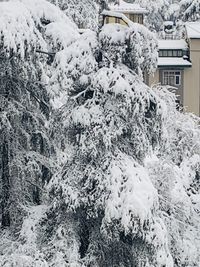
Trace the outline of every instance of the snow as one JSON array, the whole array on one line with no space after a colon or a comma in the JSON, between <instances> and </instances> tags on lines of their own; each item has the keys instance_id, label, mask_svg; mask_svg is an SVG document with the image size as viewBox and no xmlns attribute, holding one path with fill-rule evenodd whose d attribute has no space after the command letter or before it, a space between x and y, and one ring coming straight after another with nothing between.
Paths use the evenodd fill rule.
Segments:
<instances>
[{"instance_id":1,"label":"snow","mask_svg":"<svg viewBox=\"0 0 200 267\"><path fill-rule=\"evenodd\" d=\"M182 262L186 262L186 266L198 266L193 263L198 262L199 252L199 219L198 210L196 214L195 208L199 209L199 196L195 194L195 192L188 194L192 181L196 181L195 175L198 168L199 160L199 156L195 155L191 158L186 158L180 167L176 165L166 161L166 159L156 158L154 154L153 158L145 161L145 165L149 170L149 174L156 188L159 188L159 196L162 210L168 210L170 214L169 218L165 213L165 226L167 226L173 255L174 255L173 251L175 248L175 255L179 254ZM155 183L155 178L158 174L159 180L159 184ZM173 117L172 123L175 121Z\"/></svg>"},{"instance_id":2,"label":"snow","mask_svg":"<svg viewBox=\"0 0 200 267\"><path fill-rule=\"evenodd\" d=\"M112 23L105 25L102 29L99 36L101 41L102 39L104 42L108 39L110 44L115 43L123 45L127 34L127 27L125 25L117 24L110 24ZM121 14L119 14L120 16L121 18Z\"/></svg>"},{"instance_id":3,"label":"snow","mask_svg":"<svg viewBox=\"0 0 200 267\"><path fill-rule=\"evenodd\" d=\"M119 12L123 13L136 14L145 14L149 12L144 8L142 7L138 4L128 3L122 0L119 0L119 4L110 4L109 7L111 11Z\"/></svg>"},{"instance_id":4,"label":"snow","mask_svg":"<svg viewBox=\"0 0 200 267\"><path fill-rule=\"evenodd\" d=\"M174 18L176 16L177 17L180 11L180 6L178 2L176 3L177 2L173 3L169 6L169 11L168 11L171 16L174 15ZM173 24L174 26L174 21Z\"/></svg>"},{"instance_id":5,"label":"snow","mask_svg":"<svg viewBox=\"0 0 200 267\"><path fill-rule=\"evenodd\" d=\"M37 234L36 227L37 227L39 222L44 215L47 209L47 206L45 205L39 205L37 206L33 206L29 208L28 209L28 215L25 219L23 223L20 235L27 244L30 245L36 244L37 239L36 232Z\"/></svg>"},{"instance_id":6,"label":"snow","mask_svg":"<svg viewBox=\"0 0 200 267\"><path fill-rule=\"evenodd\" d=\"M79 28L78 31L81 35L82 34L88 31L89 31L89 29Z\"/></svg>"},{"instance_id":7,"label":"snow","mask_svg":"<svg viewBox=\"0 0 200 267\"><path fill-rule=\"evenodd\" d=\"M46 26L46 32L45 30L46 36L47 36L52 39L52 43L54 47L58 47L60 45L62 49L67 47L79 38L79 35L77 30L73 28L72 28L70 24L64 23L62 21L60 22L53 22Z\"/></svg>"},{"instance_id":8,"label":"snow","mask_svg":"<svg viewBox=\"0 0 200 267\"><path fill-rule=\"evenodd\" d=\"M39 206L34 206L27 208L26 206L26 210L28 213L27 217L24 219L20 233L19 240L22 242L14 241L16 242L11 241L10 237L1 235L1 239L4 239L2 244L5 244L5 247L0 247L1 251L0 258L0 266L11 267L9 266L18 267L29 267L33 266L38 267L47 267L49 266L46 261L42 258L43 254L39 252L37 248L38 238L38 233L37 228L39 228L39 223L42 218L44 218L45 213L47 209L47 205L37 205ZM9 253L14 249L13 253Z\"/></svg>"},{"instance_id":9,"label":"snow","mask_svg":"<svg viewBox=\"0 0 200 267\"><path fill-rule=\"evenodd\" d=\"M110 258L109 249L116 245L125 256L128 251L134 252L136 244L141 250L148 262L156 258L155 264L142 262L144 256L136 252L141 264L147 266L174 266L170 253L180 261L181 266L196 266L199 245L195 243L195 234L190 231L191 226L198 231L200 195L192 184L198 180L199 172L200 131L199 126L194 119L176 110L175 96L160 86L160 90L148 88L136 73L142 68L146 71L155 63L157 44L152 34L144 27L130 22L123 14L112 11L104 11L104 13L127 19L130 27L119 25L105 25L99 35L87 30L80 35L75 25L62 13L52 5L41 0L24 0L0 4L4 11L0 26L4 40L2 49L13 49L23 55L26 41L33 41L27 55L34 55L31 49L41 44L43 49L56 49L54 62L48 66L48 76L42 79L48 83L49 103L51 108L50 119L45 121L48 126L48 132L44 131L44 136L51 136L52 145L51 150L59 151L56 156L52 151L47 162L59 162L61 168L48 167L54 175L47 187L50 207L44 206L33 206L26 208L27 216L22 216L23 222L17 225L19 239L5 241L0 235L0 266L28 267L35 266L71 266L112 266L104 263L82 262L92 259ZM89 247L84 258L80 259L81 243L85 237L84 230L87 225L89 229ZM164 64L187 64L191 66L190 62L181 58L160 58ZM27 180L20 170L18 178L15 171L11 181L15 184L22 183ZM19 204L28 204L32 199L32 190ZM23 151L27 160L33 153L36 162L36 152ZM40 129L33 129L29 120L27 128L32 132L41 133ZM125 242L120 238L124 233L129 234L134 244L129 245L129 236L125 236ZM96 60L101 49L103 59L100 66ZM38 164L35 168L43 164L43 156L37 156ZM174 43L172 47L185 47L185 42ZM35 178L30 164L26 162L26 167ZM42 25L42 19L49 20L49 25ZM3 113L3 122L10 119ZM20 187L19 196L26 194ZM130 67L127 61L136 63ZM12 113L16 116L17 111L12 108ZM169 211L172 216L163 217ZM17 156L22 152L15 149ZM104 249L108 250L108 256L104 253ZM16 186L12 192L19 191ZM46 195L41 195L42 202ZM173 44L169 42L167 49ZM14 202L15 196L9 200ZM127 264L119 263L120 267ZM11 130L7 127L7 133Z\"/></svg>"},{"instance_id":10,"label":"snow","mask_svg":"<svg viewBox=\"0 0 200 267\"><path fill-rule=\"evenodd\" d=\"M25 54L25 48L27 48L29 53L33 47L37 48L41 47L44 50L46 50L46 44L42 38L40 32L36 29L31 13L27 9L23 3L17 2L0 2L0 10L1 14L0 19L0 40L3 40L3 46L8 52L11 50L16 53L18 52L23 58Z\"/></svg>"},{"instance_id":11,"label":"snow","mask_svg":"<svg viewBox=\"0 0 200 267\"><path fill-rule=\"evenodd\" d=\"M96 61L93 55L93 50L95 50L97 45L96 35L92 30L87 30L82 34L73 42L72 42L76 35L75 31L74 37L69 34L68 38L72 36L71 42L73 43L63 49L56 54L54 62L54 71L50 80L51 88L50 93L52 98L51 101L54 108L57 109L64 105L68 98L68 90L73 88L73 84L75 80L76 80L80 77L82 77L81 81L84 87L87 80L87 75L94 71L97 65ZM60 90L60 87L58 86L58 82L64 89ZM65 41L69 44L70 38Z\"/></svg>"},{"instance_id":12,"label":"snow","mask_svg":"<svg viewBox=\"0 0 200 267\"><path fill-rule=\"evenodd\" d=\"M187 23L186 24L186 30L188 38L193 39L200 39L200 22L189 22Z\"/></svg>"},{"instance_id":13,"label":"snow","mask_svg":"<svg viewBox=\"0 0 200 267\"><path fill-rule=\"evenodd\" d=\"M71 44L73 42L79 37L78 30L77 26L57 7L54 5L44 0L21 0L30 12L36 24L37 26L37 24L44 28L45 37L44 35L43 38L45 39L49 38L51 42L51 44L55 47L59 47L60 45L60 49L64 48ZM44 19L49 22L46 26L41 25L42 24L41 20L45 20Z\"/></svg>"},{"instance_id":14,"label":"snow","mask_svg":"<svg viewBox=\"0 0 200 267\"><path fill-rule=\"evenodd\" d=\"M50 0L51 2L60 7L60 8L66 15L70 19L75 22L78 27L78 28L85 29L89 28L91 30L97 30L98 28L98 16L99 6L97 2L98 1L90 0L66 0L68 1L62 0Z\"/></svg>"},{"instance_id":15,"label":"snow","mask_svg":"<svg viewBox=\"0 0 200 267\"><path fill-rule=\"evenodd\" d=\"M77 125L80 124L81 124L84 126L88 126L92 123L102 124L103 117L103 113L100 109L100 107L96 106L92 107L89 109L83 106L80 107L73 111L72 117L74 121Z\"/></svg>"},{"instance_id":16,"label":"snow","mask_svg":"<svg viewBox=\"0 0 200 267\"><path fill-rule=\"evenodd\" d=\"M151 217L151 212L156 204L158 199L157 198L157 192L153 186L149 178L147 173L143 167L138 164L130 157L128 157L124 154L119 154L118 159L113 161L110 168L110 185L108 185L108 188L111 192L106 204L105 215L105 221L108 223L115 219L120 220L122 225L127 233L134 228L134 221L137 217L139 220L142 225L145 221Z\"/></svg>"},{"instance_id":17,"label":"snow","mask_svg":"<svg viewBox=\"0 0 200 267\"><path fill-rule=\"evenodd\" d=\"M20 0L22 1L13 0L9 2L0 2L0 8L1 12L0 21L0 39L4 49L8 52L12 51L13 52L20 55L21 59L25 57L25 51L28 53L35 50L49 51L49 46L57 47L60 46L64 48L70 44L79 37L78 29L74 23L70 21L60 9L44 0L36 1L38 0ZM48 21L48 25L43 25L41 21L44 20Z\"/></svg>"},{"instance_id":18,"label":"snow","mask_svg":"<svg viewBox=\"0 0 200 267\"><path fill-rule=\"evenodd\" d=\"M169 26L167 25L173 26L174 26L174 25L173 21L166 21L162 24L164 24L164 26Z\"/></svg>"},{"instance_id":19,"label":"snow","mask_svg":"<svg viewBox=\"0 0 200 267\"><path fill-rule=\"evenodd\" d=\"M186 60L182 58L176 57L178 58L174 57L159 57L158 60L158 65L159 67L164 66L174 66L187 67L191 67L192 65L192 63L187 60Z\"/></svg>"},{"instance_id":20,"label":"snow","mask_svg":"<svg viewBox=\"0 0 200 267\"><path fill-rule=\"evenodd\" d=\"M200 19L200 4L199 0L182 0L180 1L181 13L181 17L183 17L184 21L196 21Z\"/></svg>"},{"instance_id":21,"label":"snow","mask_svg":"<svg viewBox=\"0 0 200 267\"><path fill-rule=\"evenodd\" d=\"M188 45L184 39L176 40L171 40L159 39L158 42L158 47L160 50L169 49L167 50L172 49L177 49L186 50L188 49Z\"/></svg>"},{"instance_id":22,"label":"snow","mask_svg":"<svg viewBox=\"0 0 200 267\"><path fill-rule=\"evenodd\" d=\"M77 29L77 27L59 8L45 0L18 0L21 1L23 3L30 12L35 22L36 22L39 24L41 24L40 19L45 19L46 21L53 22L62 22L69 25L67 26L70 27L74 29ZM17 0L11 0L14 1L19 1Z\"/></svg>"},{"instance_id":23,"label":"snow","mask_svg":"<svg viewBox=\"0 0 200 267\"><path fill-rule=\"evenodd\" d=\"M157 65L157 41L154 34L152 32L148 31L146 27L137 23L134 23L127 19L127 23L129 23L129 28L124 25L112 23L104 25L101 31L99 36L105 52L107 58L114 61L118 60L118 62L122 62L126 52L127 44L129 42L130 54L128 59L124 59L127 65L128 60L133 67L133 64L135 69L138 65L138 69L137 70L140 75L143 67L149 73L154 72ZM142 64L145 62L145 65ZM137 54L137 56L134 55Z\"/></svg>"}]
</instances>

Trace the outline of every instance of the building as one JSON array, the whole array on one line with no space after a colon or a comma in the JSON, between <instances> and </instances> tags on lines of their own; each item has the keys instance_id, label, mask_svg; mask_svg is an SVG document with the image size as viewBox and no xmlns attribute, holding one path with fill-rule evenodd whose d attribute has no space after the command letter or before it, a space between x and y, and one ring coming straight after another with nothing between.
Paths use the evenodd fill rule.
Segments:
<instances>
[{"instance_id":1,"label":"building","mask_svg":"<svg viewBox=\"0 0 200 267\"><path fill-rule=\"evenodd\" d=\"M118 0L118 4L110 4L109 7L109 12L103 13L104 17L104 22L105 24L112 23L118 23L123 25L127 25L126 18L131 21L136 23L143 24L144 19L144 15L148 13L148 11L144 8L143 8L138 4L136 4L128 3L122 0ZM121 14L121 16L118 15Z\"/></svg>"},{"instance_id":2,"label":"building","mask_svg":"<svg viewBox=\"0 0 200 267\"><path fill-rule=\"evenodd\" d=\"M186 41L184 39L180 40L158 40L159 53L158 62L158 66L156 71L149 79L149 85L160 83L163 85L169 85L175 88L178 97L178 101L180 105L184 105L184 90L185 86L187 77L186 73L188 69L192 67L192 64L189 59L189 47Z\"/></svg>"},{"instance_id":3,"label":"building","mask_svg":"<svg viewBox=\"0 0 200 267\"><path fill-rule=\"evenodd\" d=\"M163 85L170 85L175 88L179 103L189 112L192 112L200 117L200 22L191 22L186 24L185 28L186 32L186 38L181 40L158 40L159 52L158 63L158 67L155 73L149 77L149 85L160 83Z\"/></svg>"},{"instance_id":4,"label":"building","mask_svg":"<svg viewBox=\"0 0 200 267\"><path fill-rule=\"evenodd\" d=\"M197 115L200 116L200 22L186 23L186 39L189 46L189 57L191 61L192 65L192 67L191 68L187 70L186 74L184 90L184 106L186 106L188 111L193 112Z\"/></svg>"}]
</instances>

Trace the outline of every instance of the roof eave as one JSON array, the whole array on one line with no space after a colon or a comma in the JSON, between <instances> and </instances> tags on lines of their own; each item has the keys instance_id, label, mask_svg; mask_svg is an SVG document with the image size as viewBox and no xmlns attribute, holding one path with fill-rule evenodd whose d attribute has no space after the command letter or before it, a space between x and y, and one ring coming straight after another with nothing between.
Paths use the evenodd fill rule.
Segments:
<instances>
[{"instance_id":1,"label":"roof eave","mask_svg":"<svg viewBox=\"0 0 200 267\"><path fill-rule=\"evenodd\" d=\"M199 39L200 41L200 37L187 37L190 39L195 39L195 40Z\"/></svg>"},{"instance_id":2,"label":"roof eave","mask_svg":"<svg viewBox=\"0 0 200 267\"><path fill-rule=\"evenodd\" d=\"M158 68L167 68L165 67L170 68L190 68L193 66L191 65L158 65Z\"/></svg>"},{"instance_id":3,"label":"roof eave","mask_svg":"<svg viewBox=\"0 0 200 267\"><path fill-rule=\"evenodd\" d=\"M141 11L137 10L119 10L111 9L110 11L122 13L135 14L148 14L149 12L148 11L144 11L140 10Z\"/></svg>"}]
</instances>

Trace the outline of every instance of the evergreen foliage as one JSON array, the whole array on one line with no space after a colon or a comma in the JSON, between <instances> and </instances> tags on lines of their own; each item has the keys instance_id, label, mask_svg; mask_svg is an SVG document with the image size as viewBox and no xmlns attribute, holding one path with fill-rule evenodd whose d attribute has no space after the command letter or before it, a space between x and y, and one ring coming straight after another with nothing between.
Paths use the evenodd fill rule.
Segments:
<instances>
[{"instance_id":1,"label":"evergreen foliage","mask_svg":"<svg viewBox=\"0 0 200 267\"><path fill-rule=\"evenodd\" d=\"M44 0L15 0L0 3L0 60L0 205L1 209L0 252L0 266L71 267L129 267L198 266L200 261L199 257L200 163L200 139L199 118L177 110L175 95L169 92L169 88L158 86L150 88L142 82L142 73L150 73L156 68L157 52L157 43L154 35L143 26L135 25L129 28L118 25L106 25L98 32L87 30L80 36L76 25L65 15L74 9L75 2L68 10L61 6L62 2L57 2L64 11Z\"/></svg>"}]
</instances>

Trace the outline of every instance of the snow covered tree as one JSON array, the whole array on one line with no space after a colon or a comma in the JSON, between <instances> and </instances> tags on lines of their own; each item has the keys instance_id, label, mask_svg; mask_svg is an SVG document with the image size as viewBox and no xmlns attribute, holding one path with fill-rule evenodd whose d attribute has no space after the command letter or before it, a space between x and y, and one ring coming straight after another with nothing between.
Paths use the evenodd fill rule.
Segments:
<instances>
[{"instance_id":1,"label":"snow covered tree","mask_svg":"<svg viewBox=\"0 0 200 267\"><path fill-rule=\"evenodd\" d=\"M184 20L182 21L195 21L200 19L200 4L199 0L181 0L180 3L180 18Z\"/></svg>"},{"instance_id":2,"label":"snow covered tree","mask_svg":"<svg viewBox=\"0 0 200 267\"><path fill-rule=\"evenodd\" d=\"M156 43L150 33L145 32L147 43L143 40L144 28L137 26L129 29L119 25L105 25L97 39L94 33L87 32L68 48L60 52L55 59L55 74L51 82L64 81L59 90L67 89L68 96L55 117L52 132L57 133L57 139L68 154L63 169L53 177L49 185L52 206L48 213L48 225L44 226L46 233L54 230L54 237L49 237L47 251L50 261L53 266L55 261L63 264L67 261L69 265L86 266L173 266L173 261L177 266L186 265L197 266L199 261L197 227L199 221L197 208L199 189L191 196L186 193L199 186L198 178L198 163L189 165L193 174L192 179L184 175L184 160L188 157L196 157L198 162L199 147L198 142L199 131L196 119L180 113L176 109L175 97L163 88L153 90L144 85L136 73L140 74L144 65L149 72L155 63L156 53ZM97 55L99 48L102 54L102 62L99 64ZM182 218L181 207L187 203L187 209ZM192 255L186 249L186 243L194 250ZM184 224L187 234L179 232ZM182 163L180 170L181 178L177 175L176 171ZM188 235L190 229L194 229L194 234ZM129 43L134 32L134 42ZM191 126L185 127L184 120ZM188 221L187 216L192 216L192 220ZM173 125L175 117L178 125ZM192 131L197 133L191 138ZM196 243L196 248L192 247L192 243ZM51 246L56 242L56 249ZM72 57L75 50L76 58ZM196 202L190 202L194 197ZM64 251L63 246L69 249ZM59 125L63 125L58 131ZM148 52L145 57L144 51ZM140 54L144 56L141 60Z\"/></svg>"},{"instance_id":3,"label":"snow covered tree","mask_svg":"<svg viewBox=\"0 0 200 267\"><path fill-rule=\"evenodd\" d=\"M1 3L0 28L1 39L0 48L3 62L0 66L1 112L0 134L2 159L0 165L1 205L3 213L4 226L13 226L13 235L8 229L0 231L0 266L27 266L108 267L112 266L129 267L133 266L144 267L199 266L199 253L200 153L200 138L199 119L189 114L180 113L176 108L175 96L163 87L150 88L142 82L142 72L151 73L156 66L157 54L157 43L154 35L141 25L131 24L129 28L121 25L105 25L99 33L88 30L81 35L73 22L55 6L43 0L23 0ZM15 224L15 219L20 220Z\"/></svg>"},{"instance_id":4,"label":"snow covered tree","mask_svg":"<svg viewBox=\"0 0 200 267\"><path fill-rule=\"evenodd\" d=\"M0 133L0 210L1 237L0 248L1 252L0 261L0 266L40 266L45 261L37 250L36 244L37 240L36 225L44 214L45 206L41 205L46 193L44 187L58 167L56 156L56 150L49 132L49 121L52 110L52 106L48 89L48 74L51 70L51 65L55 52L70 43L63 34L63 27L67 30L68 38L71 30L71 43L76 36L76 26L55 6L45 1L24 1L18 1L0 2L0 8L1 12L0 19Z\"/></svg>"},{"instance_id":5,"label":"snow covered tree","mask_svg":"<svg viewBox=\"0 0 200 267\"><path fill-rule=\"evenodd\" d=\"M164 220L168 230L169 236L169 243L174 261L174 266L198 266L200 257L199 250L199 202L200 190L199 169L200 159L199 154L200 148L199 137L200 133L199 124L199 118L189 114L185 114L181 113L176 110L175 97L174 95L166 91L166 89L161 87L156 91L167 104L167 115L164 120L165 138L159 151L155 154L145 160L145 165L149 171L149 174L154 185L158 191L160 203L160 215Z\"/></svg>"},{"instance_id":6,"label":"snow covered tree","mask_svg":"<svg viewBox=\"0 0 200 267\"><path fill-rule=\"evenodd\" d=\"M1 162L0 160L1 176L0 182L1 188L1 227L21 227L21 225L25 211L22 205L31 204L40 204L42 200L42 194L44 185L49 181L56 164L51 160L51 156L55 153L48 134L48 123L51 107L47 90L47 76L45 72L46 67L49 60L45 53L49 54L47 49L54 51L56 42L56 49L66 45L58 38L63 29L59 26L64 21L69 22L67 27L70 28L70 22L61 11L54 6L44 1L40 1L39 6L37 1L12 1L1 3L0 30L0 54L1 58L0 71L1 82L0 80L1 126L0 137L1 143Z\"/></svg>"},{"instance_id":7,"label":"snow covered tree","mask_svg":"<svg viewBox=\"0 0 200 267\"><path fill-rule=\"evenodd\" d=\"M51 0L52 3L60 7L61 11L62 9L66 15L74 21L79 28L87 29L88 28L92 29L96 29L98 25L98 6L97 1L93 0L81 0L83 1L75 0Z\"/></svg>"},{"instance_id":8,"label":"snow covered tree","mask_svg":"<svg viewBox=\"0 0 200 267\"><path fill-rule=\"evenodd\" d=\"M40 184L42 184L42 177L47 170L45 164L40 164L41 158L49 155L47 148L48 146L48 141L45 137L45 129L44 124L49 112L48 102L48 98L44 88L40 82L40 73L33 70L39 67L37 61L33 61L29 54L34 45L41 45L41 39L36 39L39 37L37 32L32 31L28 28L33 26L33 21L24 6L18 3L1 3L1 41L0 45L1 57L0 73L1 79L0 85L1 95L1 159L1 199L2 219L1 223L2 227L18 225L21 220L22 210L20 206L28 201L32 202L39 203L40 199ZM22 10L24 13L24 21L16 23L21 15ZM7 9L10 7L9 19L5 19L7 15ZM38 110L41 110L41 115L38 115ZM12 4L16 9L11 8Z\"/></svg>"},{"instance_id":9,"label":"snow covered tree","mask_svg":"<svg viewBox=\"0 0 200 267\"><path fill-rule=\"evenodd\" d=\"M147 27L154 31L158 33L163 30L163 26L165 21L173 21L175 25L176 24L179 18L180 14L180 6L179 1L173 0L158 0L160 1L152 0L149 1L145 0L135 0L137 1L132 1L138 3L142 6L146 8L149 12L146 16L145 23Z\"/></svg>"},{"instance_id":10,"label":"snow covered tree","mask_svg":"<svg viewBox=\"0 0 200 267\"><path fill-rule=\"evenodd\" d=\"M199 20L199 15L200 5L199 0L163 0L155 1L157 0L149 0L151 1L143 0L133 0L132 2L140 3L143 6L149 11L149 13L146 18L145 22L148 28L152 29L158 33L163 30L163 25L164 21L173 21L175 26L176 26L177 37L180 37L182 33L183 29L184 22L189 21L194 21Z\"/></svg>"},{"instance_id":11,"label":"snow covered tree","mask_svg":"<svg viewBox=\"0 0 200 267\"><path fill-rule=\"evenodd\" d=\"M87 32L79 39L69 47L60 52L55 58L56 70L52 81L54 85L58 81L64 81L63 85L68 91L68 99L56 116L54 133L58 132L59 140L70 153L63 168L50 182L50 195L53 201L52 208L49 212L49 219L55 213L60 215L56 218L54 216L54 225L59 225L54 237L59 244L58 235L62 242L67 242L67 228L70 223L74 236L76 250L70 260L69 251L65 251L59 246L60 255L71 263L82 264L96 266L114 266L118 264L122 266L129 266L143 262L147 265L166 263L170 266L172 260L167 246L166 231L163 224L156 214L157 206L157 195L148 176L142 166L141 162L150 148L154 148L159 144L162 133L160 132L162 117L162 102L151 89L144 85L134 71L140 73L144 65L147 71L151 71L156 59L156 42L151 34L142 26L130 28L118 25L105 25L99 36L99 43L94 33ZM52 261L54 261L58 252L50 246L48 250ZM99 49L102 53L102 61L99 67L97 54ZM163 240L159 238L155 228L159 228L163 235ZM63 126L62 135L58 129L59 124ZM77 57L72 57L75 50ZM149 56L154 52L155 58ZM64 233L61 238L59 232ZM139 56L143 53L143 59ZM63 224L67 220L69 224ZM149 41L144 43L144 39ZM46 231L50 231L47 226ZM152 241L156 237L155 243ZM68 243L70 243L71 234Z\"/></svg>"}]
</instances>

